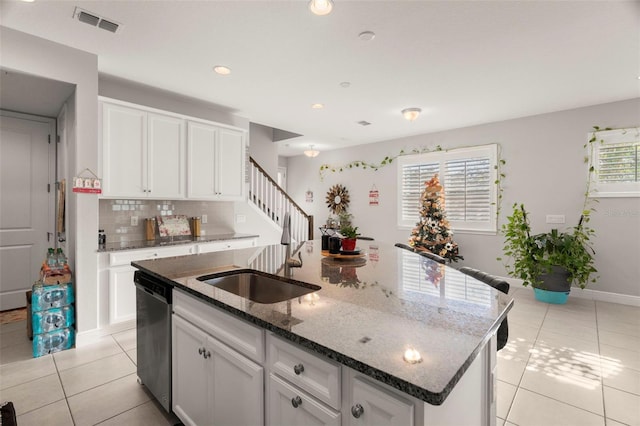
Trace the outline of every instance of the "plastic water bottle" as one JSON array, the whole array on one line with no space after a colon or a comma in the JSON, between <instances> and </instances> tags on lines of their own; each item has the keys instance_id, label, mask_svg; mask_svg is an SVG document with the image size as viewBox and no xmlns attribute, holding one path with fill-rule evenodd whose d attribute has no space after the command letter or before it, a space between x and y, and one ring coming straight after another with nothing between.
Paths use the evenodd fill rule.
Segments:
<instances>
[{"instance_id":1,"label":"plastic water bottle","mask_svg":"<svg viewBox=\"0 0 640 426\"><path fill-rule=\"evenodd\" d=\"M54 250L53 248L49 248L48 251L46 261L48 267L52 269L56 269L57 267L57 261Z\"/></svg>"},{"instance_id":2,"label":"plastic water bottle","mask_svg":"<svg viewBox=\"0 0 640 426\"><path fill-rule=\"evenodd\" d=\"M63 269L67 263L67 258L62 249L63 248L58 248L56 254L56 260L57 268L59 269Z\"/></svg>"}]
</instances>

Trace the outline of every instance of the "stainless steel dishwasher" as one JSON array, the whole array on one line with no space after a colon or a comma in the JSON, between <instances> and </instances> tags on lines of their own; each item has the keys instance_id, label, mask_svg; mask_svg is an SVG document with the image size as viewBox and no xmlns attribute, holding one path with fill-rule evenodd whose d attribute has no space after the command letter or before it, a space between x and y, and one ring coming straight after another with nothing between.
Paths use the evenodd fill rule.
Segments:
<instances>
[{"instance_id":1,"label":"stainless steel dishwasher","mask_svg":"<svg viewBox=\"0 0 640 426\"><path fill-rule=\"evenodd\" d=\"M171 412L171 321L172 299L172 287L140 271L135 271L134 280L136 286L137 362L137 370L138 382L145 385L167 412Z\"/></svg>"}]
</instances>

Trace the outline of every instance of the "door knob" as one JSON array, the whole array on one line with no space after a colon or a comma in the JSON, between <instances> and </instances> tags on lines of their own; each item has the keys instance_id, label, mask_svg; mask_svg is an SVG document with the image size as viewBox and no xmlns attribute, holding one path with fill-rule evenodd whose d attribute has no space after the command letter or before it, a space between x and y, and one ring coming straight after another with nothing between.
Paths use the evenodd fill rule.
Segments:
<instances>
[{"instance_id":1,"label":"door knob","mask_svg":"<svg viewBox=\"0 0 640 426\"><path fill-rule=\"evenodd\" d=\"M294 408L298 408L302 403L300 396L297 396L293 398L292 397L291 402Z\"/></svg>"},{"instance_id":2,"label":"door knob","mask_svg":"<svg viewBox=\"0 0 640 426\"><path fill-rule=\"evenodd\" d=\"M352 415L354 418L358 418L364 413L364 409L362 405L358 404L352 406L351 411Z\"/></svg>"},{"instance_id":3,"label":"door knob","mask_svg":"<svg viewBox=\"0 0 640 426\"><path fill-rule=\"evenodd\" d=\"M301 363L294 366L294 372L296 375L300 375L303 371L304 373L304 367L302 363Z\"/></svg>"}]
</instances>

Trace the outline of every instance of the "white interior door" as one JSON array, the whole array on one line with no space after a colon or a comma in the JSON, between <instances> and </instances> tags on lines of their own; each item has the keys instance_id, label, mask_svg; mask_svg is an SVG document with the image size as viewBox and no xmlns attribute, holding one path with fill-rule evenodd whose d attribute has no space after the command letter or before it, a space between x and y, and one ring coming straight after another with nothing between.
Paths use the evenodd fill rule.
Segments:
<instances>
[{"instance_id":1,"label":"white interior door","mask_svg":"<svg viewBox=\"0 0 640 426\"><path fill-rule=\"evenodd\" d=\"M55 177L55 143L49 144L49 135L54 135L54 120L0 112L0 310L7 310L26 306L25 293L38 278L41 264L46 255L47 248L55 246L54 235L55 215L54 211Z\"/></svg>"}]
</instances>

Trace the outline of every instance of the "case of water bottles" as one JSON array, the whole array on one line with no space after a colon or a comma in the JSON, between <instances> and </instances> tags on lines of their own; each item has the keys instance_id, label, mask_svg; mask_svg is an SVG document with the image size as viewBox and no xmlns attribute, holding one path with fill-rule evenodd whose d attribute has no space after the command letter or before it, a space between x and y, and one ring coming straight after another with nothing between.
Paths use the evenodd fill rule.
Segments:
<instances>
[{"instance_id":1,"label":"case of water bottles","mask_svg":"<svg viewBox=\"0 0 640 426\"><path fill-rule=\"evenodd\" d=\"M73 306L74 294L71 279L71 272L62 249L58 248L56 252L50 248L46 259L41 269L41 279L33 285L31 302L33 337L33 356L37 357L71 348L75 342L75 331L73 327L75 320L75 314Z\"/></svg>"}]
</instances>

